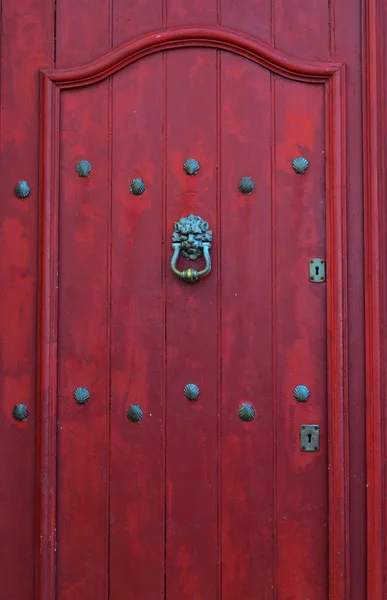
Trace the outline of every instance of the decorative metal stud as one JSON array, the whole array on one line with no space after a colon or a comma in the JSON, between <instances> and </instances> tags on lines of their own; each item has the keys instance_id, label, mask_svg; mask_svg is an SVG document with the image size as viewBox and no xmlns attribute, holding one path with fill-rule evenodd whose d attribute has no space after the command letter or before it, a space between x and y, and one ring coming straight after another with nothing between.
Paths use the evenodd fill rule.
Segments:
<instances>
[{"instance_id":1,"label":"decorative metal stud","mask_svg":"<svg viewBox=\"0 0 387 600\"><path fill-rule=\"evenodd\" d=\"M75 399L77 404L83 405L87 404L87 402L90 396L89 390L83 387L79 387L75 389L74 393L74 397Z\"/></svg>"},{"instance_id":2,"label":"decorative metal stud","mask_svg":"<svg viewBox=\"0 0 387 600\"><path fill-rule=\"evenodd\" d=\"M198 386L194 384L187 384L184 389L184 394L188 400L193 401L197 400L199 396L200 392L200 390Z\"/></svg>"},{"instance_id":3,"label":"decorative metal stud","mask_svg":"<svg viewBox=\"0 0 387 600\"><path fill-rule=\"evenodd\" d=\"M28 407L24 404L16 404L12 412L12 414L15 420L20 421L24 421L28 418L29 414Z\"/></svg>"},{"instance_id":4,"label":"decorative metal stud","mask_svg":"<svg viewBox=\"0 0 387 600\"><path fill-rule=\"evenodd\" d=\"M131 404L127 412L127 418L133 422L138 422L142 420L143 416L143 412L141 408L138 404Z\"/></svg>"},{"instance_id":5,"label":"decorative metal stud","mask_svg":"<svg viewBox=\"0 0 387 600\"><path fill-rule=\"evenodd\" d=\"M309 161L305 158L300 156L295 158L292 163L293 168L297 173L302 174L306 171L309 165Z\"/></svg>"},{"instance_id":6,"label":"decorative metal stud","mask_svg":"<svg viewBox=\"0 0 387 600\"><path fill-rule=\"evenodd\" d=\"M183 167L186 173L191 176L196 176L200 168L200 164L197 160L193 158L188 158L184 163Z\"/></svg>"},{"instance_id":7,"label":"decorative metal stud","mask_svg":"<svg viewBox=\"0 0 387 600\"><path fill-rule=\"evenodd\" d=\"M16 197L23 199L29 196L31 189L27 181L23 180L19 181L14 190Z\"/></svg>"},{"instance_id":8,"label":"decorative metal stud","mask_svg":"<svg viewBox=\"0 0 387 600\"><path fill-rule=\"evenodd\" d=\"M308 387L304 385L298 385L294 388L293 392L294 398L295 398L300 402L306 402L310 395L310 391Z\"/></svg>"},{"instance_id":9,"label":"decorative metal stud","mask_svg":"<svg viewBox=\"0 0 387 600\"><path fill-rule=\"evenodd\" d=\"M240 192L246 195L250 194L254 191L255 187L255 183L253 181L250 177L242 177L240 182L238 186L238 188Z\"/></svg>"},{"instance_id":10,"label":"decorative metal stud","mask_svg":"<svg viewBox=\"0 0 387 600\"><path fill-rule=\"evenodd\" d=\"M146 188L146 187L142 180L138 178L134 178L136 179L133 179L129 189L130 189L130 192L134 195L141 195L145 192Z\"/></svg>"},{"instance_id":11,"label":"decorative metal stud","mask_svg":"<svg viewBox=\"0 0 387 600\"><path fill-rule=\"evenodd\" d=\"M86 160L82 160L76 164L76 169L77 172L80 177L87 177L90 173L92 168L90 163Z\"/></svg>"},{"instance_id":12,"label":"decorative metal stud","mask_svg":"<svg viewBox=\"0 0 387 600\"><path fill-rule=\"evenodd\" d=\"M248 403L242 403L240 406L238 414L241 420L247 422L252 421L255 417L255 411L252 405Z\"/></svg>"}]
</instances>

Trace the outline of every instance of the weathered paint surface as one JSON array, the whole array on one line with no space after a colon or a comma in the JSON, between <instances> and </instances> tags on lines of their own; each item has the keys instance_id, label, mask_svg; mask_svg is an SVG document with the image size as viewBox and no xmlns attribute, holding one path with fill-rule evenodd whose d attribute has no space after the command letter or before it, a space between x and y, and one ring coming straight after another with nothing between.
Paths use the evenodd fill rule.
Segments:
<instances>
[{"instance_id":1,"label":"weathered paint surface","mask_svg":"<svg viewBox=\"0 0 387 600\"><path fill-rule=\"evenodd\" d=\"M242 58L216 50L190 48L147 57L93 87L63 93L60 158L59 368L58 373L58 598L101 599L127 592L129 575L133 598L163 597L176 598L255 598L257 588L264 598L327 598L328 498L326 367L326 285L314 286L305 277L307 259L325 254L324 101L320 86L287 81ZM308 60L339 61L347 64L349 143L348 147L349 239L349 305L351 477L351 599L365 598L365 561L360 542L365 536L363 308L361 163L360 0L349 13L344 0L327 3L264 1L141 1L55 2L23 0L2 6L1 153L1 294L2 409L0 431L5 450L0 459L0 537L9 541L0 546L2 585L5 598L34 597L36 317L38 220L38 70L50 66L65 68L81 65L146 32L172 26L220 24L248 33L291 55ZM173 278L169 269L172 223L192 211L208 220L214 233L212 274L192 288ZM297 435L301 423L311 421L322 425L321 453L300 454ZM307 383L313 392L307 405L296 404L291 392L296 383ZM253 402L257 419L244 425L236 416L240 401ZM296 154L306 155L312 165L304 177L295 175L289 164ZM244 198L237 190L238 179L248 174L256 181L255 193ZM31 418L19 425L11 417L14 403L28 403ZM12 194L16 182L25 178L32 184L31 196L22 202ZM142 422L134 425L126 419L127 406L139 402L146 413ZM202 163L198 177L188 178L181 163L192 154ZM198 403L192 405L183 397L184 384L193 381L202 389ZM89 405L77 407L71 394L79 384L91 389ZM136 198L127 191L132 177L142 176L148 190ZM79 179L74 164L84 157L93 164L90 178Z\"/></svg>"}]
</instances>

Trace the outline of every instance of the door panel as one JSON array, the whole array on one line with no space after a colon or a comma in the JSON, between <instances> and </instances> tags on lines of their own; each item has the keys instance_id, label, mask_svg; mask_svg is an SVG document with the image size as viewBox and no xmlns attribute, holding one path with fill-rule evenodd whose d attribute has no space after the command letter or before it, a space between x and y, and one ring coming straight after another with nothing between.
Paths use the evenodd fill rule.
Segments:
<instances>
[{"instance_id":1,"label":"door panel","mask_svg":"<svg viewBox=\"0 0 387 600\"><path fill-rule=\"evenodd\" d=\"M63 92L60 119L59 173L58 422L56 559L58 599L118 597L128 588L134 598L163 597L167 599L238 598L257 599L301 597L328 598L328 403L339 424L342 392L333 372L329 397L327 385L327 348L331 359L340 350L328 337L326 283L309 282L309 259L327 256L326 233L340 230L332 183L332 173L325 168L326 131L331 149L336 143L326 119L327 93L324 85L311 83L330 69L293 71L304 81L294 81L240 55L219 49L213 48L182 48L152 54L116 71L99 83ZM192 213L206 220L213 235L211 248L212 272L195 283L185 283L171 272L173 224ZM322 438L319 452L303 452L300 447L301 424L319 424ZM307 385L312 391L306 403L297 402L292 393L297 384ZM80 159L89 159L93 167L87 177L79 177L74 167ZM291 167L294 156L306 156L310 165L303 175ZM87 404L76 404L73 391L81 385L91 392ZM178 269L202 269L203 257L194 262L179 256ZM197 158L201 167L194 177L182 168L188 158ZM340 286L336 295L331 291L330 320L341 306ZM251 177L256 187L247 195L238 187L242 177ZM199 386L199 398L190 401L183 392L188 383ZM146 188L136 195L131 184L134 178L143 180ZM252 409L252 420L243 420L240 409ZM95 77L94 65L85 69L85 79ZM141 417L135 422L129 418L134 405ZM326 184L331 208L328 222ZM342 127L335 112L335 132ZM335 332L335 340L343 339L340 327ZM341 548L342 538L338 535L334 548ZM332 260L332 278L339 271ZM341 522L331 515L331 527ZM340 456L331 449L333 463Z\"/></svg>"}]
</instances>

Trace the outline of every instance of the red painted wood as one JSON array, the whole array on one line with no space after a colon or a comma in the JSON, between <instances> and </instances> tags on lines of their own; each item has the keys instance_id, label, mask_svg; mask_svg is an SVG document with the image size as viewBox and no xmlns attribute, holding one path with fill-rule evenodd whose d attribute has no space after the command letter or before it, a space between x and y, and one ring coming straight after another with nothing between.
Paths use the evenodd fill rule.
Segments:
<instances>
[{"instance_id":1,"label":"red painted wood","mask_svg":"<svg viewBox=\"0 0 387 600\"><path fill-rule=\"evenodd\" d=\"M347 160L348 230L348 296L348 378L349 416L350 484L349 494L350 508L350 534L348 542L350 546L350 587L349 596L354 600L362 600L367 597L366 586L366 566L364 546L360 541L366 539L366 500L365 453L365 400L364 339L364 312L363 245L358 243L363 237L363 208L359 196L359 190L363 189L361 93L362 93L361 63L361 43L362 27L361 0L355 0L350 12L345 2L330 2L330 33L332 58L346 64L346 83L347 87L346 118L348 126Z\"/></svg>"},{"instance_id":2,"label":"red painted wood","mask_svg":"<svg viewBox=\"0 0 387 600\"><path fill-rule=\"evenodd\" d=\"M218 351L224 347L217 339L217 324L221 323L221 304L214 299L222 290L222 280L219 279L219 264L217 260L217 249L223 249L227 240L219 226L223 219L221 175L215 176L217 164L224 174L221 160L222 143L221 138L216 141L213 122L221 123L221 103L224 101L220 86L222 71L217 72L215 51L187 49L184 53L174 52L166 56L161 82L164 81L164 102L159 105L163 112L164 141L162 152L164 158L163 180L168 186L162 186L162 200L160 210L166 215L165 248L168 248L168 232L176 218L175 212L184 208L199 211L211 222L215 218L217 226L213 231L219 236L218 245L214 242L213 255L215 260L216 270L196 287L187 286L171 277L168 266L168 251L161 258L167 283L165 301L154 296L156 310L161 310L164 302L167 310L166 369L164 376L168 384L165 392L166 442L166 589L172 597L192 593L189 589L202 596L214 589L220 598L220 574L218 574L218 560L222 557L222 547L219 544L221 534L220 527L225 528L218 487L226 461L219 472L220 464L216 453L225 450L224 460L230 455L226 437L223 445L217 447L223 436L219 429L217 414L222 407L214 403L189 405L183 396L183 387L187 382L185 370L197 375L200 387L208 386L210 398L223 399L223 386L216 376L221 357ZM58 207L58 184L57 183L58 165L64 169L67 177L69 160L58 164L59 152L59 88L66 88L65 97L70 107L79 106L79 113L62 111L63 124L79 117L83 127L93 126L95 131L85 136L95 140L93 136L105 136L105 144L109 138L114 149L115 135L109 136L109 126L104 119L108 119L108 115L115 115L112 122L120 129L119 114L110 111L113 104L98 103L98 110L103 111L104 117L98 118L87 111L97 110L97 105L90 101L87 109L80 99L91 94L91 89L97 98L98 87L86 88L85 93L70 89L89 84L92 80L95 83L138 58L161 49L170 48L173 43L179 49L185 40L188 46L205 44L221 49L233 48L236 54L254 59L253 62L272 65L274 71L282 75L286 73L289 79L299 78L303 83L293 84L298 93L300 86L309 88L308 83L314 81L324 85L320 89L322 92L325 86L325 106L316 103L315 111L320 107L321 126L325 115L326 122L325 144L327 149L326 196L327 196L327 257L332 279L328 280L327 311L329 446L330 475L329 475L329 522L330 522L330 595L334 598L345 597L348 581L348 559L346 542L348 532L347 512L348 498L347 499L346 406L347 406L346 373L346 249L345 154L343 69L338 70L338 65L313 66L289 61L285 56L271 51L268 48L243 36L241 38L225 30L200 29L171 30L146 36L104 57L93 65L72 71L51 72L44 75L46 86L45 105L43 106L44 119L42 131L46 150L44 169L42 173L42 202L43 202L44 220L43 221L47 251L43 254L43 305L46 327L43 330L44 339L48 339L51 348L56 348L56 303L55 284L56 265L58 261L56 238L58 224L55 216ZM119 521L118 525L123 524L130 535L130 525L137 522L132 520L136 510L135 496L131 496L132 511L123 513L124 500L119 497L119 474L122 470L122 452L125 452L123 425L126 382L120 372L116 374L117 396L121 398L121 405L114 406L112 418L117 419L111 433L113 441L112 452L114 452L114 471L117 488L110 487L110 501L117 502L116 508ZM55 477L55 456L49 463L42 462L42 483L39 491L42 505L41 529L43 542L40 562L40 580L47 576L49 583L54 581L54 559L50 544L55 534L55 523L50 518L55 509L55 497L45 485L46 480ZM45 444L41 447L42 457L47 457L47 450L54 444L55 430L46 428L56 420L55 398L52 385L55 383L55 355L43 354L41 390L44 392L41 398L42 415L45 428ZM134 389L144 392L144 405L148 410L147 398L150 396L144 387L146 386L144 375L139 374L136 356L141 357L142 339L146 339L146 329L123 329L122 346L114 349L117 362L120 360L120 347L133 358ZM188 179L181 167L190 146L204 156L203 170L197 179ZM115 307L115 302L119 302L113 290L101 296L106 302L103 320L92 334L98 336L100 331L109 337L109 306ZM123 264L139 273L137 264L121 262L128 259L126 254L119 250L121 243L113 247L117 258L113 272L117 287L122 281L120 273L124 272ZM153 581L139 575L139 593L144 593L141 584L157 589L160 586L159 567L160 552L155 545L152 549L158 562ZM146 419L136 429L139 442L133 448L139 462L144 454ZM149 512L146 509L144 529L145 536L153 532L154 519L160 518L160 507ZM136 463L133 472L133 485L143 494L149 493L149 484L141 485L139 464ZM101 365L99 383L102 391L108 380L109 370L102 374L110 358L98 354ZM64 594L69 589L75 590L83 585L87 575L81 580L73 575L68 575L66 585L62 588ZM225 594L229 593L231 598L235 582L224 568L221 576ZM154 163L146 154L147 144L140 154L133 154L132 162L150 167ZM105 146L106 182L113 171L112 152ZM255 591L255 580L249 572L243 581L247 595ZM140 565L144 559L144 547L138 542L137 548L132 545L129 551L134 553ZM120 578L124 575L121 567L110 571L110 585L116 581L119 590ZM101 245L100 252L104 249L104 263L102 259L98 261L99 265L109 265L110 242ZM122 543L117 527L113 520L113 536L109 543L116 541L117 556ZM147 71L146 62L138 63L138 79L144 78L144 85L150 72ZM161 430L156 422L153 439L156 448L162 448ZM142 305L149 299L141 300L141 289L136 290L131 307ZM100 465L107 445L102 441L96 448ZM98 270L101 281L109 282L109 267ZM243 78L239 67L229 69L227 77ZM203 318L198 302L203 302L206 314L204 327L200 328L199 318ZM235 427L242 426L234 412L235 423L227 423L229 436ZM154 332L156 346L154 348L156 358L158 346L163 354L161 337ZM132 354L135 335L145 336L145 338L137 338L140 342L135 354ZM96 555L102 566L102 557L106 548L101 545ZM123 316L118 303L116 327L119 327ZM136 252L146 253L147 245L132 246ZM107 485L104 486L96 513L97 515L105 496ZM138 223L141 215L135 205L130 205ZM113 212L114 219L125 222L122 212ZM158 497L163 485L160 481L152 492ZM174 91L179 88L185 101L180 103ZM109 222L108 214L101 212L103 227ZM105 189L103 207L108 206L109 191ZM104 512L104 528L100 526L99 535L106 531L106 507ZM122 152L125 141L118 142L115 152ZM137 126L133 115L125 126L127 128L131 122L134 130ZM147 470L144 473L152 474L154 465L144 465ZM99 404L99 411L108 397L108 389L105 389L104 400ZM247 430L244 439L257 443ZM154 72L154 93L156 98L157 70ZM250 69L255 69L258 73L262 67L248 63ZM248 461L246 466L239 458L240 469L251 467ZM124 177L122 170L117 175L118 185L122 185L120 177ZM85 265L84 271L90 279L91 268ZM270 136L275 128L275 120L270 122ZM271 167L276 156L270 148ZM273 169L270 179L273 190L275 171ZM61 301L60 306L65 315L60 318L69 318ZM309 583L301 583L302 589L309 591ZM108 345L107 338L100 352L105 352ZM153 535L160 535L160 520L157 524L157 532ZM247 143L246 161L251 158ZM243 226L243 220L231 224L236 226ZM231 527L235 527L236 521L230 516ZM236 110L227 98L229 110ZM65 564L59 565L59 571L65 572ZM196 517L186 507L194 507ZM317 331L317 339L320 331L311 325L311 331ZM63 476L66 477L66 461L63 466ZM87 538L80 553L87 549ZM276 460L278 461L278 446L271 449L277 453ZM65 506L59 496L58 507ZM241 93L239 102L247 102ZM258 427L259 420L253 423L251 428ZM66 512L59 512L60 518L65 518ZM125 81L125 71L121 71L122 81ZM231 458L238 465L238 455ZM268 101L267 89L262 98ZM241 536L239 543L245 543L246 538ZM146 136L153 128L143 130ZM41 587L41 598L47 591ZM230 128L232 120L223 124ZM199 186L195 196L193 186ZM107 417L103 421L106 433ZM197 120L189 120L193 113ZM266 380L268 390L272 382ZM268 522L261 522L264 530ZM157 227L157 216L152 227ZM156 123L162 124L155 114ZM181 137L182 126L186 135ZM127 90L123 83L122 94ZM263 71L268 82L268 72ZM247 238L257 243L251 235ZM243 157L243 151L235 153ZM196 425L193 428L191 424L196 419ZM143 111L147 106L141 106L140 111ZM245 485L245 480L241 479L241 485ZM222 534L229 535L224 528ZM231 94L237 99L237 92ZM163 293L160 279L160 293ZM126 294L133 288L126 288ZM77 310L83 310L81 303ZM49 220L50 212L54 219ZM231 182L227 181L227 190ZM91 443L97 443L94 437ZM69 479L65 487L69 488ZM114 573L117 573L117 579L114 579ZM145 503L145 510L150 503ZM206 106L206 112L201 107ZM321 499L315 498L315 503ZM74 426L79 427L78 421Z\"/></svg>"},{"instance_id":3,"label":"red painted wood","mask_svg":"<svg viewBox=\"0 0 387 600\"><path fill-rule=\"evenodd\" d=\"M311 83L322 83L328 80L340 67L340 63L324 62L314 62L297 59L274 49L267 44L250 36L222 27L204 27L175 27L154 32L144 35L117 48L98 59L78 68L48 70L44 73L49 79L62 89L71 88L92 84L102 80L134 62L151 54L165 50L194 47L210 47L228 51L244 57L269 69L273 72L293 80Z\"/></svg>"},{"instance_id":4,"label":"red painted wood","mask_svg":"<svg viewBox=\"0 0 387 600\"><path fill-rule=\"evenodd\" d=\"M275 236L273 242L273 308L276 323L274 327L274 360L276 443L276 490L277 572L278 598L284 599L293 596L324 598L328 597L328 522L327 391L326 284L314 284L309 281L308 264L312 257L326 257L325 224L326 220L325 167L324 88L306 86L276 78L272 87L274 114L273 135L274 140L273 153L274 172L273 191L273 216ZM300 453L299 435L301 424L316 424L320 425L321 439L320 452L316 454ZM311 164L304 176L295 177L291 167L292 158L299 155L305 156ZM297 384L307 385L312 392L308 403L297 403L291 392Z\"/></svg>"},{"instance_id":5,"label":"red painted wood","mask_svg":"<svg viewBox=\"0 0 387 600\"><path fill-rule=\"evenodd\" d=\"M35 401L36 377L36 316L37 312L36 289L37 280L36 265L37 260L38 138L39 125L37 115L39 92L38 69L52 66L53 49L52 40L52 2L48 0L22 0L17 3L2 3L0 10L1 31L0 40L1 71L0 86L0 172L1 190L0 213L0 246L1 250L0 273L1 290L0 295L0 390L1 404L0 435L2 451L0 455L0 597L9 599L34 598L35 507L35 472L36 406ZM13 420L12 411L16 403L25 403L28 407L30 415L27 421L20 423ZM31 195L23 201L15 197L14 189L19 180L27 180L31 187Z\"/></svg>"},{"instance_id":6,"label":"red painted wood","mask_svg":"<svg viewBox=\"0 0 387 600\"><path fill-rule=\"evenodd\" d=\"M57 394L58 288L58 213L59 203L44 202L43 190L50 190L57 198L59 194L58 165L52 168L50 157L59 155L59 123L60 91L52 85L50 81L41 73L41 114L40 151L43 158L39 165L39 226L39 246L38 271L40 287L39 292L38 334L37 405L36 467L37 471L37 530L39 534L37 542L36 563L36 596L41 600L52 598L56 590L56 506ZM49 113L50 123L43 127L43 122ZM57 135L51 135L56 130Z\"/></svg>"},{"instance_id":7,"label":"red painted wood","mask_svg":"<svg viewBox=\"0 0 387 600\"><path fill-rule=\"evenodd\" d=\"M163 233L164 228L163 181L164 144L162 139L163 115L162 56L158 54L117 73L112 83L111 166L112 231L111 270L111 438L110 465L110 595L119 598L130 584L130 594L137 598L164 597L164 547L165 477L164 473L165 437L164 413L165 409L165 313ZM139 404L144 412L143 422L133 424L125 417L130 404ZM133 196L128 189L134 177L143 178L147 190L142 196Z\"/></svg>"},{"instance_id":8,"label":"red painted wood","mask_svg":"<svg viewBox=\"0 0 387 600\"><path fill-rule=\"evenodd\" d=\"M218 0L198 0L195 2L190 2L190 0L170 0L165 2L166 8L166 25L169 26L203 25L204 22L207 25L216 24L219 20L221 6L221 2Z\"/></svg>"},{"instance_id":9,"label":"red painted wood","mask_svg":"<svg viewBox=\"0 0 387 600\"><path fill-rule=\"evenodd\" d=\"M272 43L273 24L275 20L275 16L273 8L273 0L221 0L220 7L219 23L224 26L230 27L235 30L249 34L267 43Z\"/></svg>"},{"instance_id":10,"label":"red painted wood","mask_svg":"<svg viewBox=\"0 0 387 600\"><path fill-rule=\"evenodd\" d=\"M66 600L71 597L103 599L108 591L108 567L109 449L109 303L110 285L107 257L109 246L109 204L110 174L108 156L109 85L106 81L98 86L63 96L61 102L58 178L60 209L58 213L58 242L60 259L58 273L59 303L57 342L58 379L57 408L57 490L55 543L56 547L56 592L58 600ZM56 67L73 66L98 57L111 48L110 0L98 0L91 15L89 3L78 4L71 0L67 2L56 2ZM87 407L75 404L73 392L78 385L89 389L91 397ZM75 171L76 162L86 158L93 165L90 178L80 178ZM86 34L92 21L92 38Z\"/></svg>"},{"instance_id":11,"label":"red painted wood","mask_svg":"<svg viewBox=\"0 0 387 600\"><path fill-rule=\"evenodd\" d=\"M107 483L109 479L109 323L110 285L108 258L109 254L110 168L108 159L108 83L104 82L92 88L87 88L62 96L60 129L59 236L59 267L58 372L57 519L57 600L66 600L74 597L105 599L108 587L107 573L108 559L108 520L109 500ZM90 390L90 399L87 406L78 406L72 393L79 385ZM90 160L92 170L89 178L80 178L75 169L76 162L83 159Z\"/></svg>"},{"instance_id":12,"label":"red painted wood","mask_svg":"<svg viewBox=\"0 0 387 600\"><path fill-rule=\"evenodd\" d=\"M386 510L385 506L386 488L386 469L385 465L386 449L385 418L385 338L386 278L382 267L386 249L385 238L386 225L385 220L386 213L383 202L386 190L385 169L385 88L380 89L380 81L385 87L382 24L383 4L374 0L364 6L363 57L363 92L364 114L363 128L364 144L364 195L365 217L364 229L365 249L365 267L366 285L365 289L366 327L366 395L367 495L367 596L379 600L386 597L386 580L387 568L385 556L386 532Z\"/></svg>"},{"instance_id":13,"label":"red painted wood","mask_svg":"<svg viewBox=\"0 0 387 600\"><path fill-rule=\"evenodd\" d=\"M278 49L296 56L316 60L328 60L330 55L330 14L329 9L330 3L323 0L315 0L312 4L306 0L298 0L296 5L283 0L272 0L274 16L273 23L273 43Z\"/></svg>"},{"instance_id":14,"label":"red painted wood","mask_svg":"<svg viewBox=\"0 0 387 600\"><path fill-rule=\"evenodd\" d=\"M173 277L169 268L166 277L166 396L165 400L166 414L166 598L192 598L219 597L218 538L219 500L217 418L220 402L218 384L218 315L217 298L219 281L216 270L197 284L190 286ZM217 252L220 241L219 217L217 213L217 169L220 159L217 153L217 101L217 53L213 50L188 49L183 52L174 51L167 54L165 76L165 177L166 229L165 233L166 259L170 260L173 223L192 213L208 221L214 237L211 254L214 265L218 265ZM190 177L183 170L183 162L190 157L197 158L201 166L198 176ZM201 392L197 402L189 402L184 395L184 388L189 382L199 386ZM183 270L191 266L182 257L178 267Z\"/></svg>"},{"instance_id":15,"label":"red painted wood","mask_svg":"<svg viewBox=\"0 0 387 600\"><path fill-rule=\"evenodd\" d=\"M125 0L115 0L111 3L112 19L112 33L113 47L116 47L147 32L162 28L165 24L167 8L166 4L166 0L132 0L130 3Z\"/></svg>"},{"instance_id":16,"label":"red painted wood","mask_svg":"<svg viewBox=\"0 0 387 600\"><path fill-rule=\"evenodd\" d=\"M345 70L344 65L331 79L326 88L326 110L329 110L326 121L326 149L327 157L326 182L327 212L327 260L330 270L327 288L327 317L328 341L328 383L329 511L329 554L330 596L344 598L350 593L350 559L348 542L349 530L349 484L348 412L349 408L348 385L348 335L347 212L347 201L346 178L347 173L346 150L346 126L345 111L346 105Z\"/></svg>"},{"instance_id":17,"label":"red painted wood","mask_svg":"<svg viewBox=\"0 0 387 600\"><path fill-rule=\"evenodd\" d=\"M56 68L73 67L98 58L111 48L112 40L111 8L113 0L97 0L91 5L87 2L79 2L75 0L57 0L55 13L56 27L55 37L56 41Z\"/></svg>"},{"instance_id":18,"label":"red painted wood","mask_svg":"<svg viewBox=\"0 0 387 600\"><path fill-rule=\"evenodd\" d=\"M221 59L221 115L219 124L221 133L221 201L221 259L219 275L221 290L220 303L221 385L222 409L221 432L222 500L222 562L223 598L230 600L240 597L253 598L256 590L261 590L264 598L276 597L276 582L275 491L276 470L275 439L276 423L273 408L276 398L273 372L275 357L273 353L273 325L276 317L272 310L272 179L271 144L272 127L271 78L270 72L239 57L223 53ZM243 423L238 417L239 405L244 402L253 404L257 417L252 423ZM238 191L240 176L251 176L257 185L253 194L245 196Z\"/></svg>"},{"instance_id":19,"label":"red painted wood","mask_svg":"<svg viewBox=\"0 0 387 600\"><path fill-rule=\"evenodd\" d=\"M89 68L90 83L103 80L117 61L116 78L126 78L120 69L125 64L136 73L150 72L155 79L153 104L143 100L152 122L162 118L161 92L163 73L144 65L161 60L161 54L129 66L131 61L171 47L209 46L230 50L296 80L320 83L333 74L323 70L329 63L319 63L300 78L300 58L326 61L330 58L345 65L348 96L337 110L345 113L350 132L346 139L337 139L331 157L341 153L340 146L347 146L348 215L330 214L335 222L348 222L348 309L333 289L337 305L329 320L329 330L344 337L348 334L348 354L339 352L340 341L335 342L336 354L330 353L333 387L346 391L348 374L349 405L346 406L346 393L326 398L333 407L329 439L338 444L331 459L329 473L342 470L340 457L345 456L343 479L330 480L331 546L331 596L363 600L366 597L384 598L386 565L382 554L385 542L383 499L386 496L383 471L385 436L381 424L384 418L384 312L386 302L384 271L381 266L384 253L384 198L383 33L386 25L385 11L379 2L355 0L349 12L346 0L310 4L301 1L291 5L271 0L220 0L217 2L186 3L185 0L101 1L88 3L19 0L17 10L11 3L4 3L1 10L1 179L5 201L1 203L1 299L2 382L3 418L0 426L1 438L5 449L0 460L0 537L9 541L1 546L0 574L3 594L8 598L33 597L34 510L34 447L37 451L36 598L50 600L55 597L55 557L62 551L56 543L57 287L61 261L54 258L57 246L57 208L48 196L42 202L42 248L47 250L38 258L44 284L40 306L38 348L33 338L35 332L38 148L38 70L49 65L56 53L58 67L71 67L106 56L96 67ZM53 134L59 127L59 87L84 87L86 71L69 72L68 80L53 86L47 77L42 85L41 107L43 116L50 114L55 128L42 131L40 178L46 191L59 189L58 163L50 163L53 155L59 155L59 138ZM123 481L139 497L164 498L159 484L152 486L148 475L159 473L162 457L142 464L143 487L136 465L125 463L132 470L132 481L122 480L108 489L108 477L102 486L102 495L112 492L119 510L125 510L125 500L118 495ZM141 297L141 289L133 289L134 304L163 314L161 295ZM19 424L10 417L16 396L27 399L31 414L27 422ZM68 468L74 452L67 454L61 475L61 461L58 462L60 480L63 476L71 489L84 466L76 460L74 474ZM32 196L20 202L13 195L14 185L21 176L32 184ZM120 546L127 550L127 526L121 536L119 527L112 523L112 548L118 557ZM113 561L110 585L119 590L119 576L124 579L126 562L118 559ZM143 327L131 331L130 323L122 328L121 343L126 353L131 351L128 340L143 335ZM155 501L143 522L142 539L149 535L153 517L164 508ZM159 563L147 580L141 575L137 584L159 589ZM290 59L291 68L299 72L294 75L287 69L287 56L246 38L249 35L299 59ZM125 431L126 421L113 403L111 417L116 420L112 431ZM150 158L133 150L132 145L121 141L125 151L117 153L126 157L130 150L134 162ZM59 571L68 581L67 586L80 579L80 571L76 565L74 573ZM122 461L123 437L112 438L112 448ZM158 520L152 550L159 557L161 520ZM38 406L34 407L35 357L38 355ZM151 445L161 445L162 424L155 425ZM146 421L138 429L140 455L145 446ZM331 256L339 279L345 260L341 262L340 253ZM363 234L367 285L366 311L364 311ZM168 268L168 239L160 260L166 273ZM138 44L127 44L142 34L158 30ZM162 341L153 344L157 356L151 363L158 364ZM367 329L367 365L364 366L364 330ZM343 135L336 126L329 128L328 137ZM224 196L220 189L220 174L217 175L217 202ZM341 506L350 505L350 522L347 514L342 519ZM235 30L233 32L214 29L215 22ZM211 275L212 282L223 263L218 261ZM348 331L337 329L344 314ZM164 189L163 209L153 197L151 201L163 210L168 199ZM340 189L342 174L337 176L327 170L332 181L336 177ZM368 454L368 478L365 477L365 448ZM368 537L366 528L366 491L368 496ZM123 306L117 308L117 321L122 321ZM65 393L60 397L60 409L66 408ZM176 25L174 31L160 32L167 25ZM342 210L337 198L329 207ZM103 436L109 435L107 412ZM78 420L65 412L72 427ZM123 386L120 372L116 381L118 390ZM329 95L327 113L334 114ZM122 208L111 216L119 221ZM367 406L367 445L366 444L365 407ZM110 386L107 375L100 385ZM141 87L152 86L147 77ZM226 227L243 226L226 221ZM339 420L345 411L349 422ZM367 538L368 560L363 549ZM322 67L317 79L311 74ZM226 55L240 64L246 61ZM331 236L328 254L336 236ZM70 341L73 331L64 331ZM68 447L60 446L61 457ZM188 35L184 28L194 24ZM361 65L361 46L363 41L363 65ZM220 261L219 247L213 249ZM140 101L128 98L128 105ZM221 400L219 380L217 402ZM87 450L93 453L93 439ZM81 502L80 511L88 519ZM110 47L118 50L109 56ZM254 73L261 68L251 65ZM363 231L363 197L365 226Z\"/></svg>"}]
</instances>

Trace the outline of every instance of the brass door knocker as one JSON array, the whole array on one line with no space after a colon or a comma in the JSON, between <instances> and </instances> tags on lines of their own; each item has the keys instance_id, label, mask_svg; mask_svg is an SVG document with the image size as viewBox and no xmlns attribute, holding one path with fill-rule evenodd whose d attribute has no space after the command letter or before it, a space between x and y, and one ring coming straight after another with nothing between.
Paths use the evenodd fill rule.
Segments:
<instances>
[{"instance_id":1,"label":"brass door knocker","mask_svg":"<svg viewBox=\"0 0 387 600\"><path fill-rule=\"evenodd\" d=\"M209 224L199 217L191 214L187 217L182 217L179 221L174 223L174 232L172 235L172 247L174 251L171 261L171 267L175 276L187 282L192 283L207 275L211 269L211 263L210 252L212 237L212 231L209 230ZM190 260L195 260L203 256L205 260L205 268L200 271L190 268L184 271L180 271L176 268L179 257L181 251L184 257Z\"/></svg>"}]
</instances>

